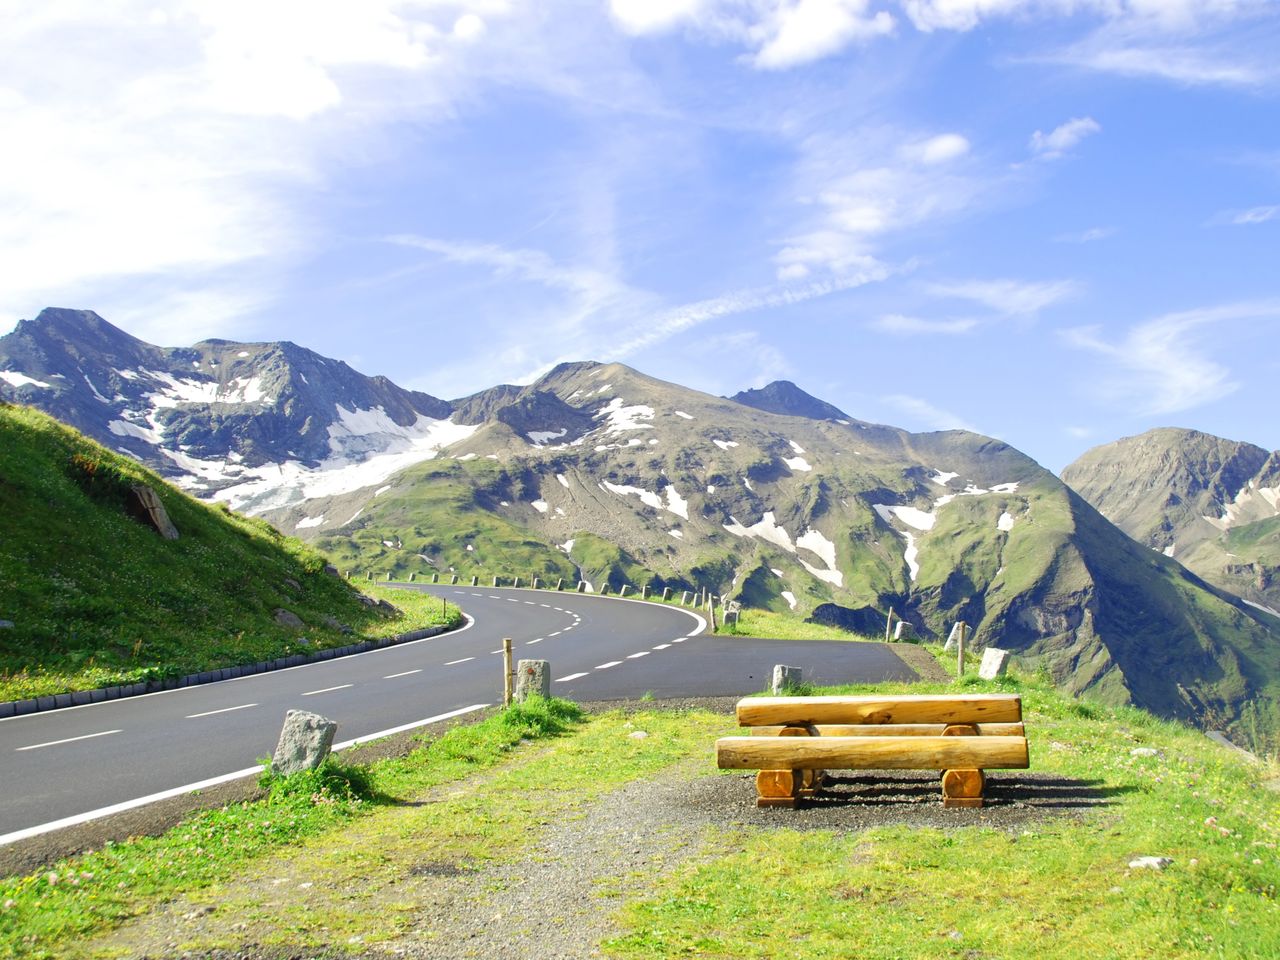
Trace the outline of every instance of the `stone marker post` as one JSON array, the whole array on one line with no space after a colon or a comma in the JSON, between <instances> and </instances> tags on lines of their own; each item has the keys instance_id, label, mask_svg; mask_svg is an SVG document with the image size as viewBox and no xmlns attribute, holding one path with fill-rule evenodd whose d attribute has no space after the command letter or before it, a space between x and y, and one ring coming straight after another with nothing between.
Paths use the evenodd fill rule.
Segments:
<instances>
[{"instance_id":1,"label":"stone marker post","mask_svg":"<svg viewBox=\"0 0 1280 960\"><path fill-rule=\"evenodd\" d=\"M783 665L776 665L773 667L771 693L776 696L784 695L789 691L799 687L802 681L802 668Z\"/></svg>"},{"instance_id":2,"label":"stone marker post","mask_svg":"<svg viewBox=\"0 0 1280 960\"><path fill-rule=\"evenodd\" d=\"M670 601L672 594L672 588L668 587L664 587L662 595L662 601Z\"/></svg>"},{"instance_id":3,"label":"stone marker post","mask_svg":"<svg viewBox=\"0 0 1280 960\"><path fill-rule=\"evenodd\" d=\"M530 696L535 694L545 698L551 698L551 681L549 660L519 660L517 668L515 698L517 702L523 702Z\"/></svg>"},{"instance_id":4,"label":"stone marker post","mask_svg":"<svg viewBox=\"0 0 1280 960\"><path fill-rule=\"evenodd\" d=\"M987 680L992 680L1006 673L1010 651L992 647L987 647L984 651L982 660L979 669L979 678Z\"/></svg>"},{"instance_id":5,"label":"stone marker post","mask_svg":"<svg viewBox=\"0 0 1280 960\"><path fill-rule=\"evenodd\" d=\"M531 582L532 589L540 589L541 585L541 579L538 577L534 577Z\"/></svg>"},{"instance_id":6,"label":"stone marker post","mask_svg":"<svg viewBox=\"0 0 1280 960\"><path fill-rule=\"evenodd\" d=\"M912 634L912 627L910 623L899 619L895 626L893 639L899 641L910 639Z\"/></svg>"},{"instance_id":7,"label":"stone marker post","mask_svg":"<svg viewBox=\"0 0 1280 960\"><path fill-rule=\"evenodd\" d=\"M291 709L287 711L283 727L273 757L271 770L274 775L284 776L305 770L316 769L329 754L337 728L337 723L312 712Z\"/></svg>"},{"instance_id":8,"label":"stone marker post","mask_svg":"<svg viewBox=\"0 0 1280 960\"><path fill-rule=\"evenodd\" d=\"M961 626L962 625L958 622L953 625L944 646L944 652L950 652L954 649Z\"/></svg>"}]
</instances>

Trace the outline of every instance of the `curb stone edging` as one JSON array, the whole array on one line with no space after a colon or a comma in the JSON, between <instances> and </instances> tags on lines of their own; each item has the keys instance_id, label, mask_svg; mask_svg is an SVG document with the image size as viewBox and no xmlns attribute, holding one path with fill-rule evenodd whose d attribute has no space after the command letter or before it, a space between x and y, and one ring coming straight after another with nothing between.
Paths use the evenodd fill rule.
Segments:
<instances>
[{"instance_id":1,"label":"curb stone edging","mask_svg":"<svg viewBox=\"0 0 1280 960\"><path fill-rule=\"evenodd\" d=\"M118 699L258 674L343 657L435 636L449 631L444 627L428 627L393 636L358 642L309 654L298 654L273 660L206 671L181 677L48 695L15 701L0 701L0 719Z\"/></svg>"}]
</instances>

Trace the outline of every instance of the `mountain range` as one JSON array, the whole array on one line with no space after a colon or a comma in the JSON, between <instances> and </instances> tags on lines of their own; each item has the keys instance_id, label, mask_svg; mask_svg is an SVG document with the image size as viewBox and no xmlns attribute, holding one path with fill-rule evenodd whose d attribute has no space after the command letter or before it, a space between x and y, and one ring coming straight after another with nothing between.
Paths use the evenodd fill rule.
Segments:
<instances>
[{"instance_id":1,"label":"mountain range","mask_svg":"<svg viewBox=\"0 0 1280 960\"><path fill-rule=\"evenodd\" d=\"M1187 429L1163 428L1094 448L1063 470L1062 479L1136 541L1174 558L1206 580L1269 613L1280 616L1280 452Z\"/></svg>"},{"instance_id":2,"label":"mountain range","mask_svg":"<svg viewBox=\"0 0 1280 960\"><path fill-rule=\"evenodd\" d=\"M961 430L918 434L857 419L785 382L720 398L649 377L620 364L564 363L530 385L502 385L450 402L400 388L291 344L240 344L217 340L169 350L139 342L88 311L47 310L0 340L0 389L11 399L32 404L161 471L189 491L262 516L284 531L312 540L342 567L387 572L515 573L585 579L597 590L607 583L708 589L751 604L869 631L881 626L890 607L925 637L940 637L958 619L973 625L978 643L1009 648L1067 690L1230 728L1255 742L1280 728L1280 619L1232 594L1137 532L1126 533L1088 501L1115 517L1131 509L1104 491L1106 469L1072 471L1079 492L1006 443ZM1232 472L1222 490L1266 503L1260 463L1241 488ZM1148 507L1156 479L1130 500Z\"/></svg>"}]
</instances>

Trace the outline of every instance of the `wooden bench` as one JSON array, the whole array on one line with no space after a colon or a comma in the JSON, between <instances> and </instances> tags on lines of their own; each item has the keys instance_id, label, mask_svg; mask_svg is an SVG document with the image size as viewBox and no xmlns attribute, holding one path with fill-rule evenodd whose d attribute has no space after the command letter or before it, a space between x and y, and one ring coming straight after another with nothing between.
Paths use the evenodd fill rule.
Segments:
<instances>
[{"instance_id":1,"label":"wooden bench","mask_svg":"<svg viewBox=\"0 0 1280 960\"><path fill-rule=\"evenodd\" d=\"M821 787L823 772L829 769L925 769L942 771L943 807L982 807L986 769L1025 769L1030 764L1019 695L1002 694L837 697L782 697L742 699L737 706L738 724L752 728L753 736L723 737L716 742L717 764L721 769L757 769L757 805L795 808L802 799L813 797Z\"/></svg>"}]
</instances>

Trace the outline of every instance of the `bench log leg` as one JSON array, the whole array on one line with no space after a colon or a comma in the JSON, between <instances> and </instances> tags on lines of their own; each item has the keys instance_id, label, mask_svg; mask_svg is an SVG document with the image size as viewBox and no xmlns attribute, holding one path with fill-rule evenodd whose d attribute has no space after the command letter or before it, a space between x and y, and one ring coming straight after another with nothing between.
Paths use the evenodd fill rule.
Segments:
<instances>
[{"instance_id":1,"label":"bench log leg","mask_svg":"<svg viewBox=\"0 0 1280 960\"><path fill-rule=\"evenodd\" d=\"M795 810L799 801L799 790L802 779L803 771L777 770L760 770L756 775L757 797L757 806L761 808L770 807L782 807Z\"/></svg>"},{"instance_id":2,"label":"bench log leg","mask_svg":"<svg viewBox=\"0 0 1280 960\"><path fill-rule=\"evenodd\" d=\"M943 773L942 784L943 804L944 808L979 808L984 805L983 792L985 784L985 775L981 769L963 769L959 770L948 770Z\"/></svg>"},{"instance_id":3,"label":"bench log leg","mask_svg":"<svg viewBox=\"0 0 1280 960\"><path fill-rule=\"evenodd\" d=\"M757 806L796 808L800 799L811 799L821 787L824 770L762 770L757 773ZM807 736L814 735L812 728L807 725L800 726L790 725L779 731L778 736Z\"/></svg>"}]
</instances>

